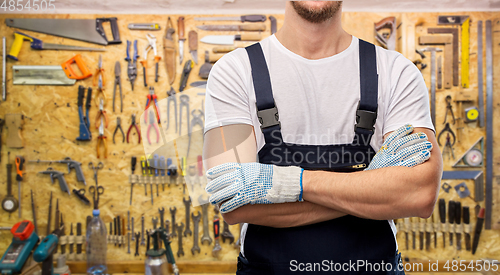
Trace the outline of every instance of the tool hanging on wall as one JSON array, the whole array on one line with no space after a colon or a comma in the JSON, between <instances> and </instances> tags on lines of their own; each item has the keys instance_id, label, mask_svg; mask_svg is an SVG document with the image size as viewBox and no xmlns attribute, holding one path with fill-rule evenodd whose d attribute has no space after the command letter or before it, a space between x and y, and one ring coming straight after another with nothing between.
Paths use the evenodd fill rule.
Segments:
<instances>
[{"instance_id":1,"label":"tool hanging on wall","mask_svg":"<svg viewBox=\"0 0 500 275\"><path fill-rule=\"evenodd\" d=\"M80 123L79 124L79 136L75 139L78 141L89 141L93 138L90 130L89 111L91 105L90 100L91 102L92 89L88 88L86 104L86 110L85 115L83 109L83 103L85 95L85 87L80 85L78 91L78 110Z\"/></svg>"},{"instance_id":2,"label":"tool hanging on wall","mask_svg":"<svg viewBox=\"0 0 500 275\"><path fill-rule=\"evenodd\" d=\"M121 118L119 117L117 117L117 123L116 127L114 131L113 138L113 144L117 144L115 142L115 136L118 130L120 130L123 140L122 138L122 143L125 143L125 135L121 126Z\"/></svg>"},{"instance_id":3,"label":"tool hanging on wall","mask_svg":"<svg viewBox=\"0 0 500 275\"><path fill-rule=\"evenodd\" d=\"M197 25L196 28L206 31L239 31L237 32L244 31L252 31L261 32L266 30L266 25L264 24L240 24L236 25Z\"/></svg>"},{"instance_id":4,"label":"tool hanging on wall","mask_svg":"<svg viewBox=\"0 0 500 275\"><path fill-rule=\"evenodd\" d=\"M80 80L88 78L92 76L92 74L87 66L83 60L83 59L80 54L77 54L63 63L62 64L61 66L64 72L68 78ZM73 70L73 64L76 64L81 74L77 73Z\"/></svg>"},{"instance_id":5,"label":"tool hanging on wall","mask_svg":"<svg viewBox=\"0 0 500 275\"><path fill-rule=\"evenodd\" d=\"M130 133L133 128L135 129L138 136L138 144L140 144L141 140L141 136L140 131L136 123L136 115L134 114L132 114L131 119L131 124L128 129L127 131L127 135L126 139L128 144L129 142Z\"/></svg>"},{"instance_id":6,"label":"tool hanging on wall","mask_svg":"<svg viewBox=\"0 0 500 275\"><path fill-rule=\"evenodd\" d=\"M449 149L451 151L449 152L452 156L454 160L453 144L454 145L456 141L456 137L454 133L450 127L449 123L446 123L445 127L442 130L439 134L437 139L438 141L438 143L441 147L441 137L445 132L446 134L446 142L443 149L442 153L443 155L444 156L447 149Z\"/></svg>"},{"instance_id":7,"label":"tool hanging on wall","mask_svg":"<svg viewBox=\"0 0 500 275\"><path fill-rule=\"evenodd\" d=\"M157 23L131 23L127 25L130 30L143 30L156 31L161 29L160 25Z\"/></svg>"},{"instance_id":8,"label":"tool hanging on wall","mask_svg":"<svg viewBox=\"0 0 500 275\"><path fill-rule=\"evenodd\" d=\"M386 49L395 51L396 49L396 29L397 25L396 23L396 19L393 15L392 17L387 17L374 24L375 37L378 42ZM379 32L384 29L388 29L391 31L388 33L379 33Z\"/></svg>"},{"instance_id":9,"label":"tool hanging on wall","mask_svg":"<svg viewBox=\"0 0 500 275\"><path fill-rule=\"evenodd\" d=\"M160 118L160 112L158 106L157 97L154 91L154 87L149 87L149 93L147 96L147 100L145 110L146 111L144 115L144 123L147 123L148 112L147 112L150 105L154 105L153 106L156 112L156 115L158 123L159 124L161 123Z\"/></svg>"},{"instance_id":10,"label":"tool hanging on wall","mask_svg":"<svg viewBox=\"0 0 500 275\"><path fill-rule=\"evenodd\" d=\"M183 106L186 110L187 126L187 127L189 131L190 125L190 119L189 100L189 96L185 94L183 94L178 98L180 99L179 110L179 116L180 114L179 121L179 136L181 136L182 131L182 120Z\"/></svg>"},{"instance_id":11,"label":"tool hanging on wall","mask_svg":"<svg viewBox=\"0 0 500 275\"><path fill-rule=\"evenodd\" d=\"M263 38L262 37L260 33L243 33L245 34L229 35L211 35L205 36L200 40L202 43L220 45L234 45L235 40L236 41L259 41Z\"/></svg>"},{"instance_id":12,"label":"tool hanging on wall","mask_svg":"<svg viewBox=\"0 0 500 275\"><path fill-rule=\"evenodd\" d=\"M72 191L77 197L81 201L85 204L88 205L90 205L90 201L85 195L86 191L83 188L78 190L77 189L73 189Z\"/></svg>"},{"instance_id":13,"label":"tool hanging on wall","mask_svg":"<svg viewBox=\"0 0 500 275\"><path fill-rule=\"evenodd\" d=\"M131 59L129 54L130 50L131 42L127 40L127 56L125 59L128 63L127 69L127 73L131 86L132 92L134 89L134 83L137 77L137 58L139 57L137 49L137 40L134 40L134 44L133 55Z\"/></svg>"},{"instance_id":14,"label":"tool hanging on wall","mask_svg":"<svg viewBox=\"0 0 500 275\"><path fill-rule=\"evenodd\" d=\"M442 57L440 54L437 59L437 87L438 89L442 89Z\"/></svg>"},{"instance_id":15,"label":"tool hanging on wall","mask_svg":"<svg viewBox=\"0 0 500 275\"><path fill-rule=\"evenodd\" d=\"M472 199L474 199L469 195L471 194L470 191L467 186L465 182L461 182L461 183L456 185L454 188L457 193L461 199L469 197Z\"/></svg>"},{"instance_id":16,"label":"tool hanging on wall","mask_svg":"<svg viewBox=\"0 0 500 275\"><path fill-rule=\"evenodd\" d=\"M198 52L197 54L198 47L198 34L196 31L192 30L188 33L188 37L189 49L192 59L196 65L197 63L198 65Z\"/></svg>"},{"instance_id":17,"label":"tool hanging on wall","mask_svg":"<svg viewBox=\"0 0 500 275\"><path fill-rule=\"evenodd\" d=\"M154 143L158 143L160 134L159 131L160 131L155 121L154 111L150 109L149 114L149 124L147 130L147 139L149 144L151 145L152 143L150 137L150 132L151 128L153 128L155 133L156 133L156 142Z\"/></svg>"},{"instance_id":18,"label":"tool hanging on wall","mask_svg":"<svg viewBox=\"0 0 500 275\"><path fill-rule=\"evenodd\" d=\"M50 19L18 18L9 18L5 19L6 26L22 29L68 38L101 45L116 44L120 44L121 42L116 16L111 18L83 19ZM106 36L102 23L110 22L113 40L109 41Z\"/></svg>"},{"instance_id":19,"label":"tool hanging on wall","mask_svg":"<svg viewBox=\"0 0 500 275\"><path fill-rule=\"evenodd\" d=\"M187 60L184 66L180 81L179 92L181 92L186 88L188 79L191 71L194 66L193 62L191 60Z\"/></svg>"},{"instance_id":20,"label":"tool hanging on wall","mask_svg":"<svg viewBox=\"0 0 500 275\"><path fill-rule=\"evenodd\" d=\"M20 156L16 156L15 160L16 168L16 179L18 183L18 194L19 204L18 213L18 217L21 218L21 211L22 205L21 201L22 195L21 189L22 190L21 186L21 182L23 179L23 169L25 161L24 157Z\"/></svg>"},{"instance_id":21,"label":"tool hanging on wall","mask_svg":"<svg viewBox=\"0 0 500 275\"><path fill-rule=\"evenodd\" d=\"M30 41L30 47L35 50L56 50L79 51L105 51L105 49L84 47L68 45L58 44L46 43L32 36L16 31L14 34L14 41L12 45L9 53L7 57L14 60L18 61L18 55L22 47L24 41Z\"/></svg>"},{"instance_id":22,"label":"tool hanging on wall","mask_svg":"<svg viewBox=\"0 0 500 275\"><path fill-rule=\"evenodd\" d=\"M188 147L186 155L186 158L189 154L191 141L193 129L193 127L197 125L201 127L201 133L205 132L204 131L204 113L201 109L196 109L191 111L191 115L192 117L190 125L189 123L188 133L189 139L188 143Z\"/></svg>"},{"instance_id":23,"label":"tool hanging on wall","mask_svg":"<svg viewBox=\"0 0 500 275\"><path fill-rule=\"evenodd\" d=\"M1 137L2 135L3 129L5 122L5 120L0 118L0 163L1 161L1 155L2 141Z\"/></svg>"},{"instance_id":24,"label":"tool hanging on wall","mask_svg":"<svg viewBox=\"0 0 500 275\"><path fill-rule=\"evenodd\" d=\"M443 171L442 180L473 180L475 185L474 190L475 195L474 200L477 202L484 200L484 179L482 170L474 170L470 171Z\"/></svg>"},{"instance_id":25,"label":"tool hanging on wall","mask_svg":"<svg viewBox=\"0 0 500 275\"><path fill-rule=\"evenodd\" d=\"M471 240L470 231L471 233L470 214L469 207L465 206L463 208L462 214L463 213L464 230L465 246L467 251L470 251L471 249Z\"/></svg>"},{"instance_id":26,"label":"tool hanging on wall","mask_svg":"<svg viewBox=\"0 0 500 275\"><path fill-rule=\"evenodd\" d=\"M178 19L177 23L178 31L179 59L179 64L181 64L183 63L184 53L184 43L186 39L185 36L185 32L184 17L182 16L181 15Z\"/></svg>"},{"instance_id":27,"label":"tool hanging on wall","mask_svg":"<svg viewBox=\"0 0 500 275\"><path fill-rule=\"evenodd\" d=\"M100 158L100 151L99 149L101 146L104 147L104 158L107 158L107 138L104 133L104 120L102 116L101 115L101 120L99 128L99 133L97 138L98 138L96 146L96 152L97 158Z\"/></svg>"},{"instance_id":28,"label":"tool hanging on wall","mask_svg":"<svg viewBox=\"0 0 500 275\"><path fill-rule=\"evenodd\" d=\"M106 112L104 109L104 99L101 98L99 104L99 109L97 113L95 121L96 129L100 128L99 127L104 125L106 129L108 126L108 117ZM100 125L99 123L100 120Z\"/></svg>"},{"instance_id":29,"label":"tool hanging on wall","mask_svg":"<svg viewBox=\"0 0 500 275\"><path fill-rule=\"evenodd\" d=\"M454 15L452 16L444 15L446 16L438 16L438 25L461 25L461 66L462 74L461 72L462 88L469 88L469 63L470 51L469 47L470 41L469 42L470 34L470 20L469 16ZM455 57L458 59L458 52ZM456 41L458 43L458 37ZM457 46L457 52L458 50L458 45ZM457 64L456 62L458 69L458 61ZM455 86L458 86L458 82L456 85Z\"/></svg>"},{"instance_id":30,"label":"tool hanging on wall","mask_svg":"<svg viewBox=\"0 0 500 275\"><path fill-rule=\"evenodd\" d=\"M2 100L5 101L6 101L7 88L6 79L6 38L4 35L2 38Z\"/></svg>"},{"instance_id":31,"label":"tool hanging on wall","mask_svg":"<svg viewBox=\"0 0 500 275\"><path fill-rule=\"evenodd\" d=\"M436 125L435 116L436 118L436 105L435 107L436 101L436 76L435 72L436 64L436 52L441 52L441 49L430 47L426 47L428 48L422 49L422 51L427 52L431 52L431 89L430 87L431 97L430 101L431 107L431 119L433 124Z\"/></svg>"},{"instance_id":32,"label":"tool hanging on wall","mask_svg":"<svg viewBox=\"0 0 500 275\"><path fill-rule=\"evenodd\" d=\"M12 171L12 164L10 164L10 160L8 157L8 162L6 166L7 180L7 193L5 197L2 201L2 206L3 210L9 213L13 213L14 212L18 209L19 205L18 201L12 194L12 181L11 177ZM9 153L9 158L10 156L10 151Z\"/></svg>"},{"instance_id":33,"label":"tool hanging on wall","mask_svg":"<svg viewBox=\"0 0 500 275\"><path fill-rule=\"evenodd\" d=\"M478 103L478 107L479 127L483 128L485 123L484 108L484 103L483 80L483 33L482 35L483 29L483 21L478 21L477 32L477 75Z\"/></svg>"},{"instance_id":34,"label":"tool hanging on wall","mask_svg":"<svg viewBox=\"0 0 500 275\"><path fill-rule=\"evenodd\" d=\"M458 158L457 162L456 162L451 166L454 168L470 168L481 167L483 166L484 146L484 137L480 137L463 155Z\"/></svg>"},{"instance_id":35,"label":"tool hanging on wall","mask_svg":"<svg viewBox=\"0 0 500 275\"><path fill-rule=\"evenodd\" d=\"M419 38L419 45L444 45L444 85L445 89L450 89L452 86L452 74L453 68L452 70L453 65L452 61L453 57L453 36L449 34L442 34L444 35L421 36Z\"/></svg>"},{"instance_id":36,"label":"tool hanging on wall","mask_svg":"<svg viewBox=\"0 0 500 275\"><path fill-rule=\"evenodd\" d=\"M175 31L170 17L168 17L166 30L165 31L165 35L163 38L164 57L167 74L170 86L172 85L175 79L176 69L176 53L175 44L173 39L173 35Z\"/></svg>"},{"instance_id":37,"label":"tool hanging on wall","mask_svg":"<svg viewBox=\"0 0 500 275\"><path fill-rule=\"evenodd\" d=\"M31 206L33 221L34 226L35 230L36 233L39 234L37 223L36 212L36 208L33 196L33 192L34 191L30 190L31 198Z\"/></svg>"},{"instance_id":38,"label":"tool hanging on wall","mask_svg":"<svg viewBox=\"0 0 500 275\"><path fill-rule=\"evenodd\" d=\"M96 108L98 105L101 109L101 104L103 108L106 105L107 101L107 99L104 90L102 77L100 74L98 82L97 94L95 96L94 101L96 105ZM97 124L96 127L97 129Z\"/></svg>"},{"instance_id":39,"label":"tool hanging on wall","mask_svg":"<svg viewBox=\"0 0 500 275\"><path fill-rule=\"evenodd\" d=\"M49 175L51 180L51 183L54 184L54 180L57 179L59 184L59 186L62 192L68 193L70 196L70 191L66 181L64 177L64 173L55 170L51 167L48 167L47 170L39 172L38 173L42 174Z\"/></svg>"},{"instance_id":40,"label":"tool hanging on wall","mask_svg":"<svg viewBox=\"0 0 500 275\"><path fill-rule=\"evenodd\" d=\"M486 150L487 148L486 157L486 184L485 182L486 189L485 212L485 229L491 229L493 205L493 166L494 162L493 153L493 139L494 141L493 132L493 67L492 26L491 20L487 20L485 23L485 33L486 37L485 41L486 53L486 93L487 97L486 118Z\"/></svg>"},{"instance_id":41,"label":"tool hanging on wall","mask_svg":"<svg viewBox=\"0 0 500 275\"><path fill-rule=\"evenodd\" d=\"M7 139L6 141L6 145L10 148L19 149L24 147L24 140L21 134L24 116L21 114L6 114L5 117L5 127L8 131Z\"/></svg>"},{"instance_id":42,"label":"tool hanging on wall","mask_svg":"<svg viewBox=\"0 0 500 275\"><path fill-rule=\"evenodd\" d=\"M115 64L115 72L114 70L115 76L114 84L113 97L113 112L115 112L115 105L116 89L117 85L119 87L120 103L120 112L123 112L123 98L122 94L121 77L121 67L120 62L117 61Z\"/></svg>"},{"instance_id":43,"label":"tool hanging on wall","mask_svg":"<svg viewBox=\"0 0 500 275\"><path fill-rule=\"evenodd\" d=\"M50 234L52 211L52 192L51 190L49 201L47 221L46 228L46 235L48 236Z\"/></svg>"},{"instance_id":44,"label":"tool hanging on wall","mask_svg":"<svg viewBox=\"0 0 500 275\"><path fill-rule=\"evenodd\" d=\"M273 16L269 16L269 19L271 23L271 35L275 34L277 31L277 21L275 17Z\"/></svg>"},{"instance_id":45,"label":"tool hanging on wall","mask_svg":"<svg viewBox=\"0 0 500 275\"><path fill-rule=\"evenodd\" d=\"M455 118L451 104L452 99L450 95L447 95L445 99L447 104L446 109L445 116L443 124L446 124L447 122L447 118L449 112L451 115L452 120L452 124L455 124Z\"/></svg>"},{"instance_id":46,"label":"tool hanging on wall","mask_svg":"<svg viewBox=\"0 0 500 275\"><path fill-rule=\"evenodd\" d=\"M459 84L459 57L458 59L459 53L459 38L458 29L454 28L428 28L427 31L430 34L451 34L453 38L452 42L453 52L452 64L453 70L453 86L458 86Z\"/></svg>"},{"instance_id":47,"label":"tool hanging on wall","mask_svg":"<svg viewBox=\"0 0 500 275\"><path fill-rule=\"evenodd\" d=\"M243 23L244 22L265 22L266 20L266 16L264 15L241 15L243 16L231 17L198 17L194 18L194 20L199 21L239 21Z\"/></svg>"},{"instance_id":48,"label":"tool hanging on wall","mask_svg":"<svg viewBox=\"0 0 500 275\"><path fill-rule=\"evenodd\" d=\"M177 118L177 102L175 94L177 93L175 91L172 86L171 88L168 92L167 90L167 118L166 125L167 123L166 130L170 129L169 128L169 124L170 118L169 120L170 110L170 103L173 103L174 109L175 130L176 134L177 132L178 127Z\"/></svg>"},{"instance_id":49,"label":"tool hanging on wall","mask_svg":"<svg viewBox=\"0 0 500 275\"><path fill-rule=\"evenodd\" d=\"M82 182L85 186L86 185L86 181L83 172L81 163L71 159L70 157L67 157L62 160L51 161L43 160L31 160L28 162L33 163L48 163L52 164L53 163L66 164L68 168L68 173L70 173L72 168L73 169L75 170L76 177L78 182Z\"/></svg>"},{"instance_id":50,"label":"tool hanging on wall","mask_svg":"<svg viewBox=\"0 0 500 275\"><path fill-rule=\"evenodd\" d=\"M161 58L162 57L158 56L156 44L156 37L153 35L148 33L146 36L148 43L145 47L144 50L143 58L144 59L139 62L143 65L143 72L144 86L147 87L147 57L149 50L153 50L156 67L155 74L155 82L159 81L158 80L158 63Z\"/></svg>"},{"instance_id":51,"label":"tool hanging on wall","mask_svg":"<svg viewBox=\"0 0 500 275\"><path fill-rule=\"evenodd\" d=\"M476 253L479 242L480 236L483 226L485 218L485 208L481 208L479 213L477 217L476 225L475 227L473 240L472 247L472 254L474 255Z\"/></svg>"}]
</instances>

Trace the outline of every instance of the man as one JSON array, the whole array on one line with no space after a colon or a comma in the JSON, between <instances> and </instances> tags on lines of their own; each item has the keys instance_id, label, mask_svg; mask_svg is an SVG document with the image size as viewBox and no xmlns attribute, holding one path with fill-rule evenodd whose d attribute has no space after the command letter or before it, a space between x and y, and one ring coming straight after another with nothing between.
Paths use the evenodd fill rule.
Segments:
<instances>
[{"instance_id":1,"label":"man","mask_svg":"<svg viewBox=\"0 0 500 275\"><path fill-rule=\"evenodd\" d=\"M333 271L399 274L397 268L400 258L397 249L393 219L414 216L428 218L433 211L442 171L442 162L429 113L427 88L419 71L411 62L398 53L373 46L345 32L341 24L341 2L330 1L300 2L286 2L284 25L275 35L245 49L238 49L220 59L212 69L207 88L204 156L209 182L206 189L211 195L210 202L219 205L224 218L229 224L243 223L241 252L238 261L238 274L282 274L311 271Z\"/></svg>"}]
</instances>

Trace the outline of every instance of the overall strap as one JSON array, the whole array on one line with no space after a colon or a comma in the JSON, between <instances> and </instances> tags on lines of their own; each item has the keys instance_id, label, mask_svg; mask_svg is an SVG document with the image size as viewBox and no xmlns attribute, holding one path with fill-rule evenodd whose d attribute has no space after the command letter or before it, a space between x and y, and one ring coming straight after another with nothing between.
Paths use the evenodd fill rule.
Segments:
<instances>
[{"instance_id":1,"label":"overall strap","mask_svg":"<svg viewBox=\"0 0 500 275\"><path fill-rule=\"evenodd\" d=\"M256 43L246 48L250 61L254 90L255 90L256 100L257 114L266 143L272 143L277 137L281 137L279 117L277 108L274 99L271 84L268 68L260 43ZM279 135L271 136L275 130Z\"/></svg>"},{"instance_id":2,"label":"overall strap","mask_svg":"<svg viewBox=\"0 0 500 275\"><path fill-rule=\"evenodd\" d=\"M377 72L376 49L374 45L363 40L359 39L359 50L360 84L360 100L356 114L356 120L355 131L357 135L370 135L370 139L373 132L377 116L378 100L378 76Z\"/></svg>"}]
</instances>

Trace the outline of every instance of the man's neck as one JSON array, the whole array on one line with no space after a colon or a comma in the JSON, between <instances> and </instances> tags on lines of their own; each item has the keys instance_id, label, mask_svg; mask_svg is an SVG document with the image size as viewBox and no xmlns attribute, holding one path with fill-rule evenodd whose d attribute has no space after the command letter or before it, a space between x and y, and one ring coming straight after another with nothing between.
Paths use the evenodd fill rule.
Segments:
<instances>
[{"instance_id":1,"label":"man's neck","mask_svg":"<svg viewBox=\"0 0 500 275\"><path fill-rule=\"evenodd\" d=\"M344 31L341 24L341 11L339 10L335 16L324 22L320 23L312 23L305 20L298 15L294 10L292 6L287 3L283 27L276 33L276 37L280 42L284 46L291 51L307 59L319 59L335 55L343 51L349 47L352 39L351 35Z\"/></svg>"}]
</instances>

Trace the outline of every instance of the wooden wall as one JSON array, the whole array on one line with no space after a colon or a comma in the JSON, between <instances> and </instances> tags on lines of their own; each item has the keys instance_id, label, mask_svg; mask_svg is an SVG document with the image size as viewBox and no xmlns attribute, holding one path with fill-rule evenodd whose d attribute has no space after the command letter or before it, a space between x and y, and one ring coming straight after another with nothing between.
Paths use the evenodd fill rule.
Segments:
<instances>
[{"instance_id":1,"label":"wooden wall","mask_svg":"<svg viewBox=\"0 0 500 275\"><path fill-rule=\"evenodd\" d=\"M82 163L88 186L94 184L92 171L86 166L88 162L104 162L104 169L99 172L99 182L105 189L100 205L102 219L108 224L117 214L126 218L128 210L135 219L135 231L140 230L140 216L146 217L146 228L152 228L151 217L158 217L158 208L165 207L165 219L170 219L169 208L175 206L177 210L176 219L185 223L182 199L188 197L183 192L182 184L160 187L160 197L154 196L154 205L151 204L149 193L145 196L143 186L134 186L133 204L129 207L130 185L130 158L144 156L144 150L152 150L147 144L138 144L135 133L131 138L133 142L129 144L120 142L121 136L117 137L117 145L111 141L117 117L121 117L123 128L126 134L132 113L139 118L144 110L148 90L143 85L142 65L138 64L138 76L132 92L126 75L126 40L138 40L140 60L142 60L146 39L144 31L132 31L127 28L128 23L159 22L163 30L152 33L156 36L159 55L163 57L162 38L166 26L167 16L141 15L107 15L118 17L122 44L104 47L107 51L102 53L106 79L105 92L108 98L106 109L109 117L109 126L106 130L109 154L107 159L98 160L95 153L97 130L93 127L97 109L93 104L90 114L93 138L92 142L77 142L79 122L78 118L77 95L78 85L92 86L92 78L80 81L75 86L12 86L12 65L57 65L76 54L69 51L34 51L25 43L19 55L19 61L7 60L8 100L0 103L0 118L9 113L23 113L25 120L22 133L25 143L24 149L10 149L5 146L6 133L4 129L0 176L1 181L0 194L5 195L7 152L10 152L10 160L13 164L15 155L22 155L28 160L44 159L57 160L68 156ZM47 165L28 163L25 168L25 175L22 185L22 219L31 219L30 188L35 196L39 231L45 234L49 194L54 193L53 209L57 198L66 224L85 223L86 216L91 215L92 208L85 206L72 195L63 194L57 184L52 185L48 176L36 173L46 169ZM468 13L471 19L470 34L470 88L454 87L448 90L442 89L437 91L436 105L437 111L437 132L442 131L445 111L445 97L463 91L477 97L477 20L492 20L494 61L500 57L498 32L500 28L499 13ZM387 16L396 16L399 24L403 18L416 24L416 37L425 34L428 27L437 27L437 13L343 13L343 26L350 34L374 43L373 23ZM438 248L427 251L405 249L403 231L398 234L399 247L405 257L412 259L461 259L500 258L500 235L498 229L483 231L478 251L474 256L464 249L457 251L455 247ZM213 245L201 245L201 254L191 255L192 237L184 240L185 255L177 260L201 260L205 261L234 260L239 250L226 243L219 258L213 258L211 252ZM460 140L454 147L456 158L466 151L478 137L485 136L485 129L469 123L460 134ZM121 62L122 74L121 80L124 96L123 113L112 111L111 103L115 61ZM7 49L12 45L14 29L5 26L4 19L12 17L67 18L95 18L95 15L11 15L1 14L0 19L0 33L8 38ZM153 52L148 54L148 83L153 85L160 101L166 97L166 91L170 90L163 61L160 66L160 78L158 83L153 83ZM131 247L132 254L127 254L126 249L108 245L108 260L144 260L145 247L141 247L139 257L134 257L134 243ZM188 163L196 163L196 156L201 154L202 142L201 129L195 126ZM100 47L77 41L21 30L46 42ZM463 206L471 207L471 224L475 224L476 218L473 210L477 203L470 199L460 199L453 190L446 194L441 188L440 198L459 200ZM200 43L198 51L199 64L194 67L188 82L201 80L197 74L204 58L203 52L213 47ZM202 90L192 89L185 92L190 94L190 109L202 108L203 96L198 95ZM0 210L0 226L11 226L18 221L17 212L10 215ZM99 53L82 52L84 59L92 71L96 70ZM172 148L173 142L178 136L171 127L165 134L170 157L175 158ZM8 231L0 231L0 251L5 251L12 237ZM76 182L75 174L71 172L66 178L71 189L85 188L82 184ZM494 174L499 174L500 151L494 146ZM195 29L194 15L186 15L186 33ZM429 66L421 72L430 87L430 53L425 61ZM176 143L179 157L183 156L186 144L185 136ZM494 91L499 88L498 62L494 62ZM182 66L177 63L177 75L173 87L178 90ZM493 215L493 224L498 227L499 209L495 205ZM499 201L498 184L494 181L494 202ZM212 224L213 210L211 206L209 212L210 234L213 238ZM450 170L454 160L445 158L445 170ZM183 135L188 132L184 113L182 126ZM54 169L66 171L65 165L53 164ZM404 39L398 30L398 50L402 52L400 40ZM453 109L456 117L460 117L457 104L453 103ZM232 235L238 236L238 226L231 226ZM276 15L279 28L283 22L283 15ZM175 255L177 251L177 239L173 239L172 246ZM184 61L191 58L187 48L184 52ZM263 33L264 38L269 35L270 24L267 20L267 31ZM473 181L466 181L469 189L474 190ZM199 30L199 39L210 33ZM179 15L171 15L175 27ZM495 120L494 134L497 134L499 121ZM17 198L17 185L14 180L13 192ZM144 139L147 125L141 125ZM462 181L446 181L453 186ZM498 106L498 97L494 96L494 106ZM249 43L237 42L238 47ZM163 100L162 113L166 113ZM141 171L138 163L136 173ZM500 109L495 109L496 118ZM170 124L174 120L171 113ZM193 211L201 211L199 206ZM438 244L442 244L439 234ZM484 206L484 201L478 204ZM416 45L419 49L424 46Z\"/></svg>"}]
</instances>

